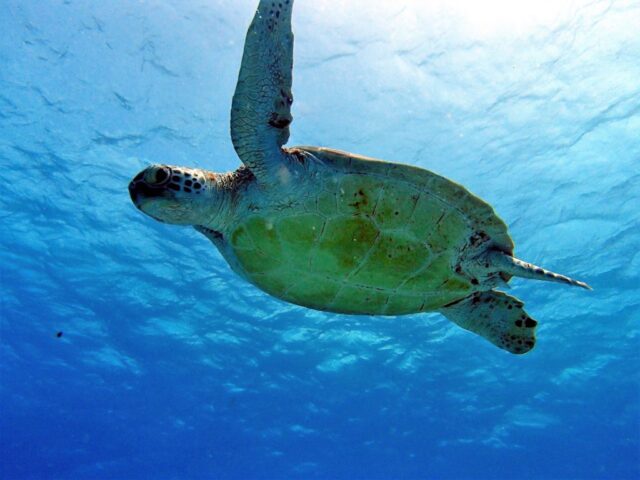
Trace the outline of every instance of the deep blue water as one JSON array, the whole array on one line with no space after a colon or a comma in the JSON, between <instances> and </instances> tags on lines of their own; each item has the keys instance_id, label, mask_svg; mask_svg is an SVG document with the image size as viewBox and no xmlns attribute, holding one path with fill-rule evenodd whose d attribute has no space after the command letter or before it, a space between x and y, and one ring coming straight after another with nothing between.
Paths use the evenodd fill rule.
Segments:
<instances>
[{"instance_id":1,"label":"deep blue water","mask_svg":"<svg viewBox=\"0 0 640 480\"><path fill-rule=\"evenodd\" d=\"M129 200L126 183L146 164L157 162L232 171L239 164L228 135L229 109L247 28L256 0L113 1L3 0L0 4L0 165L2 169L0 252L0 477L7 479L262 478L382 479L387 478L640 479L640 5L638 1L476 2L445 7L444 2L298 1L293 19L296 36L292 138L289 144L317 144L426 167L461 183L494 205L511 229L518 257L589 282L594 292L516 279L510 292L526 301L528 312L540 322L537 347L526 356L511 356L435 314L394 318L352 317L310 311L272 299L232 274L211 243L191 229L159 224L137 212Z\"/></svg>"}]
</instances>

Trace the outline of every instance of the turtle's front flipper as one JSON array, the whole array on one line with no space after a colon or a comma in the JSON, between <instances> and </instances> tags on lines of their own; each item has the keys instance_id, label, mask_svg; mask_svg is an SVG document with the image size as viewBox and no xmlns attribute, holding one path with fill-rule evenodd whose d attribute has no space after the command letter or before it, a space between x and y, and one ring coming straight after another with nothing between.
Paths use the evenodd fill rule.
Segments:
<instances>
[{"instance_id":1,"label":"turtle's front flipper","mask_svg":"<svg viewBox=\"0 0 640 480\"><path fill-rule=\"evenodd\" d=\"M443 315L461 327L480 335L499 347L515 354L522 354L527 352L535 346L535 330L537 323L524 311L522 302L515 298L498 291L492 291L477 292L463 299L440 310Z\"/></svg>"},{"instance_id":2,"label":"turtle's front flipper","mask_svg":"<svg viewBox=\"0 0 640 480\"><path fill-rule=\"evenodd\" d=\"M293 0L270 1L260 0L256 13L247 33L240 72L232 103L231 118L231 135L234 148L244 164L248 166L260 182L272 183L279 168L285 164L287 157L281 148L289 139L289 125L292 120L290 109L293 100L291 91L292 77L293 37L291 26L291 17Z\"/></svg>"}]
</instances>

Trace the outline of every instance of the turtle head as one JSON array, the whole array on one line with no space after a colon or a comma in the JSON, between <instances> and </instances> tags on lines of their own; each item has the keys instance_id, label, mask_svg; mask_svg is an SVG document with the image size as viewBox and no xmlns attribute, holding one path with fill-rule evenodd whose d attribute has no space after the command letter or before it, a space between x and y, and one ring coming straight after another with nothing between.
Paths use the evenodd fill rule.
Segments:
<instances>
[{"instance_id":1,"label":"turtle head","mask_svg":"<svg viewBox=\"0 0 640 480\"><path fill-rule=\"evenodd\" d=\"M203 170L163 165L151 165L136 175L129 185L129 191L132 201L139 210L159 221L166 223L184 225L202 224L204 220L213 221L218 210L215 199L219 190L215 174Z\"/></svg>"}]
</instances>

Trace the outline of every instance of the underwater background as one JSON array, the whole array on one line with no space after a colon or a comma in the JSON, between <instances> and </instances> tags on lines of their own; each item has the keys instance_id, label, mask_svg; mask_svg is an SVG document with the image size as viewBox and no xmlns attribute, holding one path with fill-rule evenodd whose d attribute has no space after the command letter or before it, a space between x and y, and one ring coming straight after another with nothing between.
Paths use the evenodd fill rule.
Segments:
<instances>
[{"instance_id":1,"label":"underwater background","mask_svg":"<svg viewBox=\"0 0 640 480\"><path fill-rule=\"evenodd\" d=\"M492 204L510 228L519 257L592 284L594 292L514 278L511 293L526 302L527 311L540 322L536 349L523 356L510 355L434 313L392 318L327 314L281 303L236 277L207 239L192 229L160 224L139 213L128 197L127 183L142 167L155 162L228 171L240 165L229 139L229 112L246 32L258 1L185 0L181 1L0 0L0 165L4 177L0 197L0 476L4 479L152 478L487 479L640 479L640 1L473 2L297 0L295 12L294 119L290 144L322 145L427 168L461 183Z\"/></svg>"}]
</instances>

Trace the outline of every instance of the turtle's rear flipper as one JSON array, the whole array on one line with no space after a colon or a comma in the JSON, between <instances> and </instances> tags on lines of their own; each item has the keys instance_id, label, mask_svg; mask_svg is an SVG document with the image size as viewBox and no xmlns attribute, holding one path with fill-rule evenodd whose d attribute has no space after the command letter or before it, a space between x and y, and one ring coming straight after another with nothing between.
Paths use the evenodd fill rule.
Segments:
<instances>
[{"instance_id":1,"label":"turtle's rear flipper","mask_svg":"<svg viewBox=\"0 0 640 480\"><path fill-rule=\"evenodd\" d=\"M447 318L461 327L480 335L499 347L515 354L522 354L527 352L535 346L535 328L537 324L523 309L523 303L515 298L498 291L491 290L484 292L477 292L457 302L439 310Z\"/></svg>"}]
</instances>

